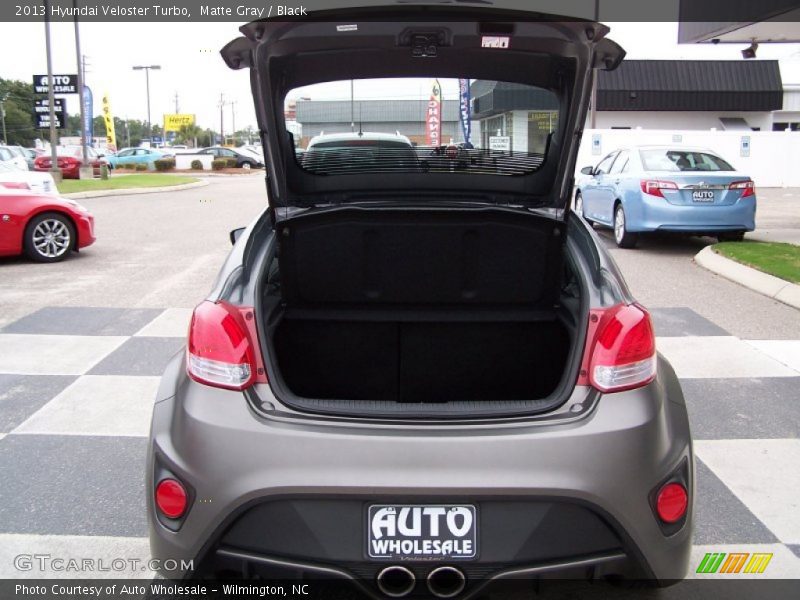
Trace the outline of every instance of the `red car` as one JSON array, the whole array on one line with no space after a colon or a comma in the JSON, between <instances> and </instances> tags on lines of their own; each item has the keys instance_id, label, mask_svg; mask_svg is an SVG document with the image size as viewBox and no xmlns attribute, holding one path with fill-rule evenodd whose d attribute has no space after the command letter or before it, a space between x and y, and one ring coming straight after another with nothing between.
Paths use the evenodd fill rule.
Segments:
<instances>
[{"instance_id":1,"label":"red car","mask_svg":"<svg viewBox=\"0 0 800 600\"><path fill-rule=\"evenodd\" d=\"M89 246L95 242L94 219L87 209L74 201L60 197L0 187L0 256L9 256L23 254L38 262L54 262L62 260L72 251Z\"/></svg>"},{"instance_id":2,"label":"red car","mask_svg":"<svg viewBox=\"0 0 800 600\"><path fill-rule=\"evenodd\" d=\"M62 171L63 178L68 179L78 179L82 156L81 146L61 146L57 147L57 165ZM95 149L87 146L87 157L93 169L93 175L99 177L101 166L108 163ZM34 170L39 171L50 171L52 164L51 153L49 151L34 160Z\"/></svg>"}]
</instances>

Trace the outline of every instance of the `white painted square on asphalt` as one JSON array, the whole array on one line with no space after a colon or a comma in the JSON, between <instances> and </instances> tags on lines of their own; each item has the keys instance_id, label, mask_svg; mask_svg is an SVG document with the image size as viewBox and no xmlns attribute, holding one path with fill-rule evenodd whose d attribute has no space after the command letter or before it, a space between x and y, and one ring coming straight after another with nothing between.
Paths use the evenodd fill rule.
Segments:
<instances>
[{"instance_id":1,"label":"white painted square on asphalt","mask_svg":"<svg viewBox=\"0 0 800 600\"><path fill-rule=\"evenodd\" d=\"M796 377L798 373L736 337L730 336L686 336L682 337L657 337L656 348L670 361L679 378L752 378L775 377Z\"/></svg>"},{"instance_id":2,"label":"white painted square on asphalt","mask_svg":"<svg viewBox=\"0 0 800 600\"><path fill-rule=\"evenodd\" d=\"M722 544L720 545L696 545L692 547L689 569L687 579L694 579L795 579L800 578L800 559L788 548L782 544L742 544L730 545ZM746 553L750 555L745 560L752 558L752 554L763 553L774 555L769 561L763 573L744 573L744 568L738 573L724 574L720 573L710 574L697 573L697 568L703 559L706 553ZM748 562L744 562L745 568Z\"/></svg>"},{"instance_id":3,"label":"white painted square on asphalt","mask_svg":"<svg viewBox=\"0 0 800 600\"><path fill-rule=\"evenodd\" d=\"M800 340L747 340L747 343L764 353L796 371L800 377Z\"/></svg>"},{"instance_id":4,"label":"white painted square on asphalt","mask_svg":"<svg viewBox=\"0 0 800 600\"><path fill-rule=\"evenodd\" d=\"M789 544L800 544L800 466L800 439L747 439L741 440L708 440L695 442L695 453L715 474L781 542Z\"/></svg>"},{"instance_id":5,"label":"white painted square on asphalt","mask_svg":"<svg viewBox=\"0 0 800 600\"><path fill-rule=\"evenodd\" d=\"M153 405L159 382L159 377L89 375L79 378L15 429L13 433L38 434L128 436L148 436Z\"/></svg>"},{"instance_id":6,"label":"white painted square on asphalt","mask_svg":"<svg viewBox=\"0 0 800 600\"><path fill-rule=\"evenodd\" d=\"M136 333L135 336L159 337L171 337L184 338L187 334L193 310L185 308L171 308L167 309Z\"/></svg>"},{"instance_id":7,"label":"white painted square on asphalt","mask_svg":"<svg viewBox=\"0 0 800 600\"><path fill-rule=\"evenodd\" d=\"M152 578L155 574L147 568L150 555L148 538L134 537L86 536L55 535L0 534L0 579L41 579L45 578L60 579ZM93 570L66 569L67 562L75 559L80 567L84 558L92 561ZM46 556L47 560L32 559L26 562L25 557L34 555ZM19 556L23 556L22 562L14 560ZM120 559L113 567L111 562ZM63 559L58 564L54 559ZM115 570L121 567L125 570Z\"/></svg>"},{"instance_id":8,"label":"white painted square on asphalt","mask_svg":"<svg viewBox=\"0 0 800 600\"><path fill-rule=\"evenodd\" d=\"M79 375L85 373L107 355L116 349L128 338L124 336L82 336L60 335L0 334L0 372L14 374L49 375Z\"/></svg>"}]
</instances>

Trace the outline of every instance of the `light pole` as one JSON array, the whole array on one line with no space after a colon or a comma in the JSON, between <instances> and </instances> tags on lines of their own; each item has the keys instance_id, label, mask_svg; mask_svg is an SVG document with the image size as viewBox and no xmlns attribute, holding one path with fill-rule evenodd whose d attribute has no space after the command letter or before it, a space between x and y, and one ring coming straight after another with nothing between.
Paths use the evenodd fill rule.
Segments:
<instances>
[{"instance_id":1,"label":"light pole","mask_svg":"<svg viewBox=\"0 0 800 600\"><path fill-rule=\"evenodd\" d=\"M131 68L134 70L144 70L146 75L147 110L147 136L152 144L151 128L150 107L149 73L150 70L161 70L161 65L148 65L144 66L138 65Z\"/></svg>"},{"instance_id":2,"label":"light pole","mask_svg":"<svg viewBox=\"0 0 800 600\"><path fill-rule=\"evenodd\" d=\"M3 133L2 144L8 144L5 118L5 103L10 93L7 93L0 98L0 117L2 117L2 129Z\"/></svg>"}]
</instances>

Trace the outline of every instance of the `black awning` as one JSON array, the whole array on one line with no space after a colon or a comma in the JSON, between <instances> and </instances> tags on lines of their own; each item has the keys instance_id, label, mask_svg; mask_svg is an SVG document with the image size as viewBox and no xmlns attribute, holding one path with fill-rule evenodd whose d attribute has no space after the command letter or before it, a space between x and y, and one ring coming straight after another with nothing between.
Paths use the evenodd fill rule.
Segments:
<instances>
[{"instance_id":1,"label":"black awning","mask_svg":"<svg viewBox=\"0 0 800 600\"><path fill-rule=\"evenodd\" d=\"M515 83L475 80L471 85L470 92L473 99L472 110L472 119L482 119L514 110L532 110L555 111L559 109L558 101L554 94L545 89L535 89L530 86Z\"/></svg>"},{"instance_id":2,"label":"black awning","mask_svg":"<svg viewBox=\"0 0 800 600\"><path fill-rule=\"evenodd\" d=\"M769 111L782 109L783 89L778 62L773 60L714 61L709 60L626 60L614 71L598 71L597 105L599 111Z\"/></svg>"}]
</instances>

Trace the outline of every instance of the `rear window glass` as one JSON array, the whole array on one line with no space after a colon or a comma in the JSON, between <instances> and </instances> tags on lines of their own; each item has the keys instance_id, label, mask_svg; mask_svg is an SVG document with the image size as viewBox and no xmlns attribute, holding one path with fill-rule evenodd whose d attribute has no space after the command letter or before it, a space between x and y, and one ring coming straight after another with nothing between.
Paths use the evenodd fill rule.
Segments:
<instances>
[{"instance_id":1,"label":"rear window glass","mask_svg":"<svg viewBox=\"0 0 800 600\"><path fill-rule=\"evenodd\" d=\"M286 96L284 110L286 127L294 141L296 162L305 171L318 175L388 172L440 172L506 175L522 175L537 171L544 162L548 148L559 128L559 99L553 91L517 83L470 79L436 78L398 78L350 80L320 83L291 90Z\"/></svg>"},{"instance_id":2,"label":"rear window glass","mask_svg":"<svg viewBox=\"0 0 800 600\"><path fill-rule=\"evenodd\" d=\"M704 152L662 149L640 150L643 166L646 171L670 171L677 172L690 171L694 172L701 171L734 171L733 167L721 158L712 154Z\"/></svg>"}]
</instances>

